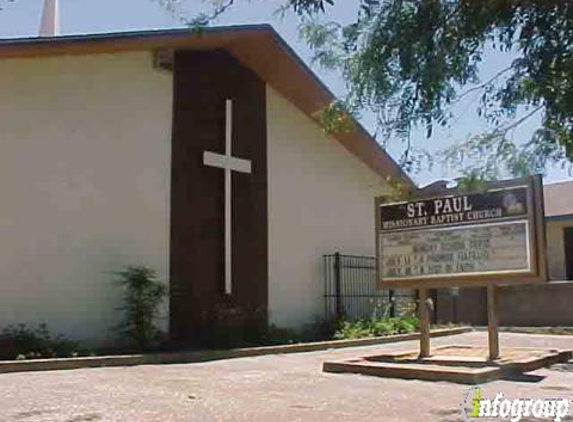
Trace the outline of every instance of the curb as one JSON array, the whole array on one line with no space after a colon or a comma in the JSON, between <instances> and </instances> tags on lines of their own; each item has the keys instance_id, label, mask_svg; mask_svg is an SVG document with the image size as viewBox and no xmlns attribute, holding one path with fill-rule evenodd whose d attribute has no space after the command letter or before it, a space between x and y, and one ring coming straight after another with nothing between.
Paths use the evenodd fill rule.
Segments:
<instances>
[{"instance_id":1,"label":"curb","mask_svg":"<svg viewBox=\"0 0 573 422\"><path fill-rule=\"evenodd\" d=\"M409 334L351 340L342 340L284 345L243 348L224 350L203 350L199 351L113 356L73 358L64 358L37 360L11 361L0 361L0 374L6 373L78 369L87 368L132 366L156 364L176 364L204 362L217 360L278 354L310 352L351 347L366 346L406 341L419 340L419 333ZM453 328L432 330L431 337L440 337L466 333L474 330L470 327L457 327Z\"/></svg>"},{"instance_id":2,"label":"curb","mask_svg":"<svg viewBox=\"0 0 573 422\"><path fill-rule=\"evenodd\" d=\"M573 326L558 326L554 327L548 326L534 327L530 327L500 326L498 329L500 333L508 333L525 334L532 335L551 336L562 337L573 336ZM481 332L487 332L488 329L487 326L473 326L474 331ZM559 329L563 329L571 331L563 334L552 332L554 333L549 332L552 330L557 330Z\"/></svg>"}]
</instances>

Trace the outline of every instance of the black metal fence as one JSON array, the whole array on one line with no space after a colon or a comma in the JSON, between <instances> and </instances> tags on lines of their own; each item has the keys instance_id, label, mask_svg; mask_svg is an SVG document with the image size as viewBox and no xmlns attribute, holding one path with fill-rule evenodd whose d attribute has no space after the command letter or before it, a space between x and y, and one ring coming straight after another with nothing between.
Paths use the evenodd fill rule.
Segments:
<instances>
[{"instance_id":1,"label":"black metal fence","mask_svg":"<svg viewBox=\"0 0 573 422\"><path fill-rule=\"evenodd\" d=\"M332 321L341 318L351 321L373 317L398 316L414 312L415 306L415 298L411 290L376 290L376 258L368 256L345 255L338 253L324 256L325 294L325 316L327 321Z\"/></svg>"}]
</instances>

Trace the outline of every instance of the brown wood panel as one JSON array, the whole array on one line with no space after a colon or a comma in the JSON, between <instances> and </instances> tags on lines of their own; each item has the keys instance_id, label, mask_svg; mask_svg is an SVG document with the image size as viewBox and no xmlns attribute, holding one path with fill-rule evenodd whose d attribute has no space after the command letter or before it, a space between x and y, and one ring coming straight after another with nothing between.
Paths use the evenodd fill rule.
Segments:
<instances>
[{"instance_id":1,"label":"brown wood panel","mask_svg":"<svg viewBox=\"0 0 573 422\"><path fill-rule=\"evenodd\" d=\"M208 52L176 52L174 64L174 111L172 163L171 238L171 334L174 341L182 343L206 343L224 331L218 325L233 324L233 333L249 329L246 325L266 320L268 287L267 208L267 140L265 83L254 73L240 64L226 52L217 50ZM233 156L252 160L253 174L232 173L233 267L233 295L224 295L224 170L203 165L202 158L205 150L224 154L225 132L225 101L228 97L234 101L233 134Z\"/></svg>"},{"instance_id":2,"label":"brown wood panel","mask_svg":"<svg viewBox=\"0 0 573 422\"><path fill-rule=\"evenodd\" d=\"M568 280L573 280L573 227L568 227L564 229L565 260L566 278Z\"/></svg>"}]
</instances>

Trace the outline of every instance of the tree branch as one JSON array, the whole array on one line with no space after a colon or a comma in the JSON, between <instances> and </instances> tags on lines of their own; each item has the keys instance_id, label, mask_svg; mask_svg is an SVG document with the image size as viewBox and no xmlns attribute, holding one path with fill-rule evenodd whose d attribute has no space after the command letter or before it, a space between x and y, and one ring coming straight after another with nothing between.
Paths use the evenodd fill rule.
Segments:
<instances>
[{"instance_id":1,"label":"tree branch","mask_svg":"<svg viewBox=\"0 0 573 422\"><path fill-rule=\"evenodd\" d=\"M227 0L222 2L213 10L211 14L202 14L190 20L184 20L184 24L191 26L203 26L207 25L212 21L216 19L223 14L233 6L236 0Z\"/></svg>"},{"instance_id":2,"label":"tree branch","mask_svg":"<svg viewBox=\"0 0 573 422\"><path fill-rule=\"evenodd\" d=\"M0 11L4 10L7 5L2 5L0 2ZM15 0L5 0L5 2L9 4L14 3Z\"/></svg>"},{"instance_id":3,"label":"tree branch","mask_svg":"<svg viewBox=\"0 0 573 422\"><path fill-rule=\"evenodd\" d=\"M508 66L498 72L491 78L489 80L467 90L458 96L454 102L453 101L454 104L458 102L465 97L473 92L486 88L489 85L493 83L493 82L504 74L512 69L512 66Z\"/></svg>"},{"instance_id":4,"label":"tree branch","mask_svg":"<svg viewBox=\"0 0 573 422\"><path fill-rule=\"evenodd\" d=\"M521 118L502 128L498 130L498 133L503 134L504 134L513 129L514 129L520 125L539 111L544 108L544 105L540 105L525 115Z\"/></svg>"}]
</instances>

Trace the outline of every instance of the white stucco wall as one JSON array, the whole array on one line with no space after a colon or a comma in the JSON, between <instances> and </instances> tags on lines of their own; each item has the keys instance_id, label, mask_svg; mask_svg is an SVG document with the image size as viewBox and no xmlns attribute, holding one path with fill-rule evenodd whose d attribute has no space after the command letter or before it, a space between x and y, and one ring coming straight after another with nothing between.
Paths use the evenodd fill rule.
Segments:
<instances>
[{"instance_id":1,"label":"white stucco wall","mask_svg":"<svg viewBox=\"0 0 573 422\"><path fill-rule=\"evenodd\" d=\"M564 241L564 229L567 227L573 227L573 218L565 220L547 220L546 227L547 249L549 280L566 280L565 242Z\"/></svg>"},{"instance_id":2,"label":"white stucco wall","mask_svg":"<svg viewBox=\"0 0 573 422\"><path fill-rule=\"evenodd\" d=\"M283 327L300 328L324 316L324 304L323 255L338 251L345 254L374 255L374 197L385 193L385 184L380 177L347 150L336 140L324 134L320 127L269 86L267 90L268 140L269 251L269 308L270 322Z\"/></svg>"},{"instance_id":3,"label":"white stucco wall","mask_svg":"<svg viewBox=\"0 0 573 422\"><path fill-rule=\"evenodd\" d=\"M113 339L112 327L117 323L118 290L110 273L127 264L144 264L156 268L162 280L167 280L169 257L169 230L170 152L172 101L172 75L153 70L151 52L108 55L89 55L26 59L0 60L0 289L0 328L8 324L46 322L52 330L75 339L99 343Z\"/></svg>"}]
</instances>

